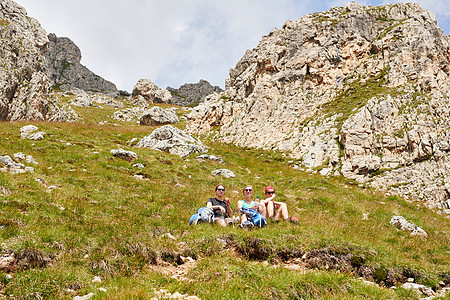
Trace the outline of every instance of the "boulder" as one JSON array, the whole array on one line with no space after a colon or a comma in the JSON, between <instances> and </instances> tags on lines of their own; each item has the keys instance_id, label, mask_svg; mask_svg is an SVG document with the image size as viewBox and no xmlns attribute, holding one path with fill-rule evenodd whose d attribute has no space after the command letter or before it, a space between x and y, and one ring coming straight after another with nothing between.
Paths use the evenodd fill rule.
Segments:
<instances>
[{"instance_id":1,"label":"boulder","mask_svg":"<svg viewBox=\"0 0 450 300\"><path fill-rule=\"evenodd\" d=\"M156 106L155 106L145 111L144 112L139 121L141 125L153 126L171 124L177 123L179 120L176 114L170 110L166 110Z\"/></svg>"},{"instance_id":2,"label":"boulder","mask_svg":"<svg viewBox=\"0 0 450 300\"><path fill-rule=\"evenodd\" d=\"M198 140L189 134L171 125L165 125L161 127L156 129L149 135L145 137L138 142L135 147L145 147L157 150L166 152L184 157L188 156L192 153L203 153L207 152L207 148Z\"/></svg>"},{"instance_id":3,"label":"boulder","mask_svg":"<svg viewBox=\"0 0 450 300\"><path fill-rule=\"evenodd\" d=\"M419 227L414 224L407 221L404 217L400 216L393 216L390 221L390 224L401 230L405 231L409 231L411 235L413 235L423 237L427 237L428 235L423 229Z\"/></svg>"},{"instance_id":4,"label":"boulder","mask_svg":"<svg viewBox=\"0 0 450 300\"><path fill-rule=\"evenodd\" d=\"M114 150L114 149L110 151L114 156L128 161L130 162L138 158L137 154L131 151L127 151L123 149L119 148L118 150Z\"/></svg>"},{"instance_id":5,"label":"boulder","mask_svg":"<svg viewBox=\"0 0 450 300\"><path fill-rule=\"evenodd\" d=\"M236 177L234 173L230 170L226 169L219 169L211 172L211 175L216 176L224 176L226 178Z\"/></svg>"},{"instance_id":6,"label":"boulder","mask_svg":"<svg viewBox=\"0 0 450 300\"><path fill-rule=\"evenodd\" d=\"M141 96L150 103L171 103L171 99L172 97L169 91L160 88L149 79L140 79L137 83L133 89L131 98L135 99Z\"/></svg>"},{"instance_id":7,"label":"boulder","mask_svg":"<svg viewBox=\"0 0 450 300\"><path fill-rule=\"evenodd\" d=\"M220 157L218 157L214 155L201 154L203 155L196 156L195 159L200 160L210 160L215 161L220 163L224 163L223 159Z\"/></svg>"},{"instance_id":8,"label":"boulder","mask_svg":"<svg viewBox=\"0 0 450 300\"><path fill-rule=\"evenodd\" d=\"M431 297L435 295L435 293L432 289L424 285L419 284L415 283L407 282L402 285L402 288L407 289L415 290L416 291L422 295L424 295L428 297Z\"/></svg>"}]
</instances>

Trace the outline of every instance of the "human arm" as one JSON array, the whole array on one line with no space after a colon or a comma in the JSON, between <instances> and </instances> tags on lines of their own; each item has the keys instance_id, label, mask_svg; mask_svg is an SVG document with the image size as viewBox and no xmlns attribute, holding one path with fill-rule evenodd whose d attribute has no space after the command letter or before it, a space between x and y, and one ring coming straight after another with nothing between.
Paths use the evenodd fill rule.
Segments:
<instances>
[{"instance_id":1,"label":"human arm","mask_svg":"<svg viewBox=\"0 0 450 300\"><path fill-rule=\"evenodd\" d=\"M223 206L217 205L213 205L212 202L208 201L207 203L207 207L211 208L211 209L215 210L219 209L220 211L224 213L226 212L225 208L221 207Z\"/></svg>"},{"instance_id":2,"label":"human arm","mask_svg":"<svg viewBox=\"0 0 450 300\"><path fill-rule=\"evenodd\" d=\"M262 200L260 201L266 205L271 201L273 201L276 195L274 194L276 193L272 194L272 196L265 199L266 200Z\"/></svg>"},{"instance_id":3,"label":"human arm","mask_svg":"<svg viewBox=\"0 0 450 300\"><path fill-rule=\"evenodd\" d=\"M233 215L232 208L231 210L230 200L229 198L225 198L226 208L227 213L228 217L232 217Z\"/></svg>"}]
</instances>

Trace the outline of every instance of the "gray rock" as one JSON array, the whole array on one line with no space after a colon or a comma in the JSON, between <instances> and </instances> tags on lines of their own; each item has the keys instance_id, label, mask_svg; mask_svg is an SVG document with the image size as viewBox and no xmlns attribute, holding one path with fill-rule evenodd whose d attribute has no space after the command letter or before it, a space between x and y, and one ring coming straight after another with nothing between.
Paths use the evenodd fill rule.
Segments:
<instances>
[{"instance_id":1,"label":"gray rock","mask_svg":"<svg viewBox=\"0 0 450 300\"><path fill-rule=\"evenodd\" d=\"M25 167L22 163L18 163L13 160L9 155L4 155L6 156L0 156L0 166L3 165L4 167L0 169L0 171L4 172L8 172L14 175L16 174L20 174L28 172L32 173L34 172L34 168L30 167Z\"/></svg>"},{"instance_id":2,"label":"gray rock","mask_svg":"<svg viewBox=\"0 0 450 300\"><path fill-rule=\"evenodd\" d=\"M37 127L33 125L27 125L20 128L20 130L21 133L29 134L33 132L38 130L38 127Z\"/></svg>"},{"instance_id":3,"label":"gray rock","mask_svg":"<svg viewBox=\"0 0 450 300\"><path fill-rule=\"evenodd\" d=\"M420 284L409 282L407 282L402 285L402 288L407 289L411 289L416 291L426 296L430 297L435 295L434 291L430 288Z\"/></svg>"},{"instance_id":4,"label":"gray rock","mask_svg":"<svg viewBox=\"0 0 450 300\"><path fill-rule=\"evenodd\" d=\"M390 224L396 227L401 230L405 231L409 231L412 235L416 235L422 237L426 237L428 236L426 232L421 228L412 223L408 222L404 217L400 216L393 216L390 221Z\"/></svg>"},{"instance_id":5,"label":"gray rock","mask_svg":"<svg viewBox=\"0 0 450 300\"><path fill-rule=\"evenodd\" d=\"M146 108L150 105L149 104L142 95L138 95L131 103L131 105L136 106L140 106Z\"/></svg>"},{"instance_id":6,"label":"gray rock","mask_svg":"<svg viewBox=\"0 0 450 300\"><path fill-rule=\"evenodd\" d=\"M24 160L28 163L31 163L37 165L38 163L38 162L34 160L34 158L30 155L25 155L24 153L20 152L18 153L16 153L13 155L14 159L19 160Z\"/></svg>"},{"instance_id":7,"label":"gray rock","mask_svg":"<svg viewBox=\"0 0 450 300\"><path fill-rule=\"evenodd\" d=\"M87 93L80 93L73 99L69 101L70 104L75 106L82 107L88 107L92 106L92 101L90 97Z\"/></svg>"},{"instance_id":8,"label":"gray rock","mask_svg":"<svg viewBox=\"0 0 450 300\"><path fill-rule=\"evenodd\" d=\"M137 83L133 89L131 98L136 99L141 95L147 102L152 103L170 103L172 97L169 91L160 88L149 79L140 79Z\"/></svg>"},{"instance_id":9,"label":"gray rock","mask_svg":"<svg viewBox=\"0 0 450 300\"><path fill-rule=\"evenodd\" d=\"M33 133L27 136L28 139L33 140L41 140L43 139L45 134L47 133L44 132L35 132L37 133Z\"/></svg>"},{"instance_id":10,"label":"gray rock","mask_svg":"<svg viewBox=\"0 0 450 300\"><path fill-rule=\"evenodd\" d=\"M122 102L115 100L111 97L103 94L94 94L91 98L93 103L94 102L100 104L101 104L116 108L124 108L125 106Z\"/></svg>"},{"instance_id":11,"label":"gray rock","mask_svg":"<svg viewBox=\"0 0 450 300\"><path fill-rule=\"evenodd\" d=\"M171 103L177 105L186 106L201 103L205 101L205 97L213 93L220 93L224 91L218 86L212 86L207 80L201 80L197 83L185 84L181 86L177 89L169 87L166 89L171 93L172 97Z\"/></svg>"},{"instance_id":12,"label":"gray rock","mask_svg":"<svg viewBox=\"0 0 450 300\"><path fill-rule=\"evenodd\" d=\"M165 125L161 127L156 129L149 135L140 140L136 145L136 147L145 147L174 154L183 157L189 156L192 153L203 153L208 152L206 148L201 142L185 132L177 128L170 125Z\"/></svg>"},{"instance_id":13,"label":"gray rock","mask_svg":"<svg viewBox=\"0 0 450 300\"><path fill-rule=\"evenodd\" d=\"M48 35L48 50L45 54L45 60L47 67L47 74L50 81L51 85L56 86L63 90L69 90L76 88L86 91L90 91L106 93L113 93L118 92L116 86L111 82L104 79L97 75L81 64L81 58L82 58L80 49L67 37L58 37L52 33Z\"/></svg>"},{"instance_id":14,"label":"gray rock","mask_svg":"<svg viewBox=\"0 0 450 300\"><path fill-rule=\"evenodd\" d=\"M22 168L26 167L21 163L18 163L13 160L9 155L4 155L6 156L0 156L0 164L1 164L8 168Z\"/></svg>"},{"instance_id":15,"label":"gray rock","mask_svg":"<svg viewBox=\"0 0 450 300\"><path fill-rule=\"evenodd\" d=\"M203 155L196 156L195 158L199 160L212 160L220 163L224 163L223 159L219 157L212 155L203 154Z\"/></svg>"},{"instance_id":16,"label":"gray rock","mask_svg":"<svg viewBox=\"0 0 450 300\"><path fill-rule=\"evenodd\" d=\"M212 171L211 175L216 176L223 176L227 178L236 177L234 173L231 171L227 169L220 169Z\"/></svg>"},{"instance_id":17,"label":"gray rock","mask_svg":"<svg viewBox=\"0 0 450 300\"><path fill-rule=\"evenodd\" d=\"M154 126L160 125L173 124L179 122L179 120L177 116L174 112L160 108L160 107L155 106L145 111L144 112L139 121L141 125Z\"/></svg>"},{"instance_id":18,"label":"gray rock","mask_svg":"<svg viewBox=\"0 0 450 300\"><path fill-rule=\"evenodd\" d=\"M48 78L45 71L46 67L43 53L48 42L47 34L36 19L27 16L26 10L21 6L10 0L0 0L1 9L0 14L0 60L1 69L0 76L0 121L19 121L32 120L63 121L67 119L67 114L57 106L56 101L48 97L51 92Z\"/></svg>"},{"instance_id":19,"label":"gray rock","mask_svg":"<svg viewBox=\"0 0 450 300\"><path fill-rule=\"evenodd\" d=\"M132 166L138 169L142 169L146 167L141 163L136 163L138 164L133 164Z\"/></svg>"},{"instance_id":20,"label":"gray rock","mask_svg":"<svg viewBox=\"0 0 450 300\"><path fill-rule=\"evenodd\" d=\"M139 116L143 114L144 109L140 107L135 107L131 108L126 108L119 111L114 112L112 118L116 120L122 121L129 122L136 120L137 121Z\"/></svg>"},{"instance_id":21,"label":"gray rock","mask_svg":"<svg viewBox=\"0 0 450 300\"><path fill-rule=\"evenodd\" d=\"M123 149L119 148L118 150L114 150L114 149L110 151L114 156L128 161L132 161L138 158L137 154L131 151L127 151Z\"/></svg>"}]
</instances>

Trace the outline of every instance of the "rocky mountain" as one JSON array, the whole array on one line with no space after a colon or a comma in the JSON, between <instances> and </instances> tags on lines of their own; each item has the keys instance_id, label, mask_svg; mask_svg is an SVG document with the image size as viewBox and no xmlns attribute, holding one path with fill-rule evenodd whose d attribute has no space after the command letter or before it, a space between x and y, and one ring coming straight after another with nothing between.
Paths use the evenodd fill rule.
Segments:
<instances>
[{"instance_id":1,"label":"rocky mountain","mask_svg":"<svg viewBox=\"0 0 450 300\"><path fill-rule=\"evenodd\" d=\"M95 74L86 67L81 64L82 55L80 50L73 41L66 37L58 37L53 33L48 35L48 51L46 51L45 56L48 76L52 85L57 85L63 90L69 90L76 88L88 91L107 93L112 93L117 92L116 86L112 83Z\"/></svg>"},{"instance_id":2,"label":"rocky mountain","mask_svg":"<svg viewBox=\"0 0 450 300\"><path fill-rule=\"evenodd\" d=\"M187 129L190 133L203 134L211 130L212 126L221 126L216 135L221 141L242 146L285 151L293 158L293 166L327 175L342 175L393 194L399 194L411 199L425 202L428 207L449 213L450 200L450 50L449 39L438 25L434 15L417 4L394 4L375 7L365 6L352 2L345 6L305 16L296 21L287 21L281 29L275 29L262 39L256 48L247 51L240 61L231 69L224 93L211 95L188 116Z\"/></svg>"},{"instance_id":3,"label":"rocky mountain","mask_svg":"<svg viewBox=\"0 0 450 300\"><path fill-rule=\"evenodd\" d=\"M184 84L177 89L169 87L167 89L172 95L172 103L176 105L186 106L200 103L204 102L205 98L209 95L213 93L219 93L224 91L218 86L212 86L207 80L201 80L197 83Z\"/></svg>"},{"instance_id":4,"label":"rocky mountain","mask_svg":"<svg viewBox=\"0 0 450 300\"><path fill-rule=\"evenodd\" d=\"M45 71L46 67L43 52L48 41L47 35L36 19L27 16L26 10L15 2L8 0L0 0L0 115L0 121L31 120L41 120L62 121L68 119L65 111L58 108L54 100L49 99L50 85Z\"/></svg>"}]
</instances>

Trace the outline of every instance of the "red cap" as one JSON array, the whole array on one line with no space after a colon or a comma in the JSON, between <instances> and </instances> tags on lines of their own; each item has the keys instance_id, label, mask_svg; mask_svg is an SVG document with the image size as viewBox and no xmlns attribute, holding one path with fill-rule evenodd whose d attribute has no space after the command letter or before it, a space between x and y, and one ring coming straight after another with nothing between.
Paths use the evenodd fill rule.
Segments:
<instances>
[{"instance_id":1,"label":"red cap","mask_svg":"<svg viewBox=\"0 0 450 300\"><path fill-rule=\"evenodd\" d=\"M272 190L275 191L274 187L270 186L268 186L265 188L265 192L266 194L268 190Z\"/></svg>"}]
</instances>

